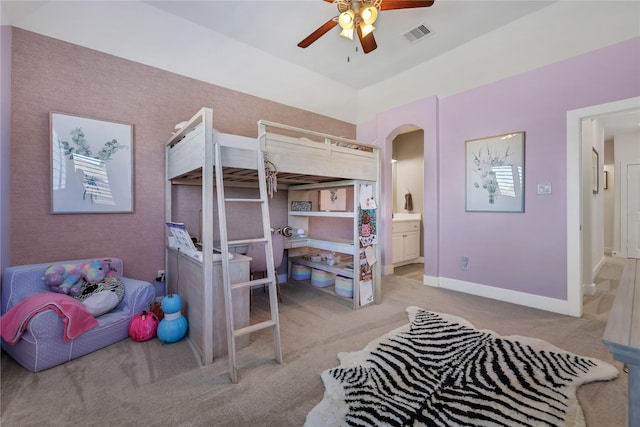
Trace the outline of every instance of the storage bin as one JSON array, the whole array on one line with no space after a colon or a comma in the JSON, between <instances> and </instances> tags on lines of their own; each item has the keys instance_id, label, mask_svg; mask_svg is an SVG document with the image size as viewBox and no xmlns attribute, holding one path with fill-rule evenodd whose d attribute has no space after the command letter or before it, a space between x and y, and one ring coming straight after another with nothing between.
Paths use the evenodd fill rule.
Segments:
<instances>
[{"instance_id":1,"label":"storage bin","mask_svg":"<svg viewBox=\"0 0 640 427\"><path fill-rule=\"evenodd\" d=\"M311 277L311 268L297 263L292 263L291 270L291 278L295 280L309 280Z\"/></svg>"},{"instance_id":2,"label":"storage bin","mask_svg":"<svg viewBox=\"0 0 640 427\"><path fill-rule=\"evenodd\" d=\"M340 276L336 276L335 283L335 293L339 296L347 298L353 298L353 279Z\"/></svg>"},{"instance_id":3,"label":"storage bin","mask_svg":"<svg viewBox=\"0 0 640 427\"><path fill-rule=\"evenodd\" d=\"M335 283L335 279L336 275L332 273L322 270L317 269L313 269L311 276L311 283L313 286L322 288L326 287L331 286Z\"/></svg>"}]
</instances>

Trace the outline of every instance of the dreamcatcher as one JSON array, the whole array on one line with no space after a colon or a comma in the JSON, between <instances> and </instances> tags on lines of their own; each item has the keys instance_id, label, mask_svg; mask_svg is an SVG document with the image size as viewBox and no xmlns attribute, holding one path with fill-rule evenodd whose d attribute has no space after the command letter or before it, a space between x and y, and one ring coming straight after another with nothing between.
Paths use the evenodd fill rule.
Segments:
<instances>
[{"instance_id":1,"label":"dreamcatcher","mask_svg":"<svg viewBox=\"0 0 640 427\"><path fill-rule=\"evenodd\" d=\"M265 175L266 179L267 191L270 197L273 198L273 194L277 191L277 174L278 170L275 164L265 158Z\"/></svg>"}]
</instances>

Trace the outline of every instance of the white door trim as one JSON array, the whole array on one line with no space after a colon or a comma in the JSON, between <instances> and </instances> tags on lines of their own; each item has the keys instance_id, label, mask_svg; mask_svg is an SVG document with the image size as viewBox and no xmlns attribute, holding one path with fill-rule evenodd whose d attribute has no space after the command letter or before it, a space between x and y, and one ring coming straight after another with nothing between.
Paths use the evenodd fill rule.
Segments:
<instances>
[{"instance_id":1,"label":"white door trim","mask_svg":"<svg viewBox=\"0 0 640 427\"><path fill-rule=\"evenodd\" d=\"M621 247L626 258L640 258L637 252L638 241L636 237L632 239L629 237L631 236L638 236L637 225L634 225L634 229L629 229L629 223L637 221L638 216L638 212L632 212L633 204L629 202L635 202L637 207L638 199L630 199L630 194L638 190L638 182L628 178L633 175L629 172L631 167L640 167L640 160L634 161L626 161L622 162L622 171L624 171L624 179L620 180L621 204ZM631 248L632 244L636 246L636 250Z\"/></svg>"},{"instance_id":2,"label":"white door trim","mask_svg":"<svg viewBox=\"0 0 640 427\"><path fill-rule=\"evenodd\" d=\"M583 120L596 118L598 116L638 109L640 105L640 96L624 100L573 110L567 112L567 314L579 317L582 315L582 281L581 277L582 263L582 200L583 194L581 182L582 178L582 157L581 153L582 141L581 133Z\"/></svg>"}]
</instances>

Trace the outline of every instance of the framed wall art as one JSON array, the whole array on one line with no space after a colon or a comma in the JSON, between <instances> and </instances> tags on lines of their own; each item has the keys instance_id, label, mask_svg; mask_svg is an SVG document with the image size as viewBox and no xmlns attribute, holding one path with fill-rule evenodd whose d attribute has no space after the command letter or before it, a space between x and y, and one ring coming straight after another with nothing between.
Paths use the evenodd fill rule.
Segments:
<instances>
[{"instance_id":1,"label":"framed wall art","mask_svg":"<svg viewBox=\"0 0 640 427\"><path fill-rule=\"evenodd\" d=\"M466 141L466 211L473 212L524 212L524 153L525 131Z\"/></svg>"},{"instance_id":2,"label":"framed wall art","mask_svg":"<svg viewBox=\"0 0 640 427\"><path fill-rule=\"evenodd\" d=\"M592 194L598 194L599 190L599 155L595 148L592 148Z\"/></svg>"},{"instance_id":3,"label":"framed wall art","mask_svg":"<svg viewBox=\"0 0 640 427\"><path fill-rule=\"evenodd\" d=\"M291 205L290 210L293 211L310 212L312 209L312 202L308 201L291 201Z\"/></svg>"},{"instance_id":4,"label":"framed wall art","mask_svg":"<svg viewBox=\"0 0 640 427\"><path fill-rule=\"evenodd\" d=\"M320 190L319 210L323 211L346 211L346 191L345 187L340 189L336 189Z\"/></svg>"},{"instance_id":5,"label":"framed wall art","mask_svg":"<svg viewBox=\"0 0 640 427\"><path fill-rule=\"evenodd\" d=\"M51 212L55 214L86 213L133 213L133 126L128 124L53 112L50 115L51 149Z\"/></svg>"}]
</instances>

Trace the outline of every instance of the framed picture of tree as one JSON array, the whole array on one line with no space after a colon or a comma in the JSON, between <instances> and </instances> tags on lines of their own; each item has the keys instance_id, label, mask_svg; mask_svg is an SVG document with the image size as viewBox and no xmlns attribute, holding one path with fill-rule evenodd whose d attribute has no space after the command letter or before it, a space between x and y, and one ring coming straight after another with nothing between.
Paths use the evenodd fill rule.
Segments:
<instances>
[{"instance_id":1,"label":"framed picture of tree","mask_svg":"<svg viewBox=\"0 0 640 427\"><path fill-rule=\"evenodd\" d=\"M525 133L523 131L466 141L466 211L487 212L524 212L524 143Z\"/></svg>"},{"instance_id":2,"label":"framed picture of tree","mask_svg":"<svg viewBox=\"0 0 640 427\"><path fill-rule=\"evenodd\" d=\"M592 194L599 194L599 155L595 148L592 148Z\"/></svg>"},{"instance_id":3,"label":"framed picture of tree","mask_svg":"<svg viewBox=\"0 0 640 427\"><path fill-rule=\"evenodd\" d=\"M133 125L61 113L53 112L50 114L51 160L51 213L56 214L89 213L133 213Z\"/></svg>"}]
</instances>

